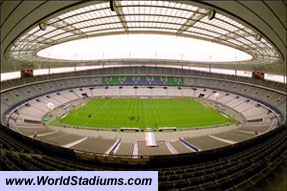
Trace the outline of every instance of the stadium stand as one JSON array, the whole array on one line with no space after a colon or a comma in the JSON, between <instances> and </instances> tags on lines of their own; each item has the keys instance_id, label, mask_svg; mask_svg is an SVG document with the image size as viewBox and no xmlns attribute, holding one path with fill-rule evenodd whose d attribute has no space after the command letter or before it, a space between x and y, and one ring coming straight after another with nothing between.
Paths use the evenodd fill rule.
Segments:
<instances>
[{"instance_id":1,"label":"stadium stand","mask_svg":"<svg viewBox=\"0 0 287 191\"><path fill-rule=\"evenodd\" d=\"M166 155L171 154L171 153L167 147L164 141L157 141L157 146L155 147L147 147L145 142L138 142L138 146L139 152L138 150L138 155L144 155L142 156L148 155L146 156L161 155Z\"/></svg>"},{"instance_id":2,"label":"stadium stand","mask_svg":"<svg viewBox=\"0 0 287 191\"><path fill-rule=\"evenodd\" d=\"M286 127L281 125L284 121L286 100L282 85L273 86L274 83L259 83L255 87L254 79L232 78L223 75L168 68L163 69L130 67L129 68L105 69L76 72L72 74L72 81L69 74L34 77L31 81L12 80L1 87L1 121L4 125L8 120L6 112L12 112L9 121L10 130L2 125L0 131L1 169L6 170L155 170L159 171L159 190L186 190L244 190L256 187L273 174L276 169L286 161ZM40 120L48 112L47 103L52 102L56 107L64 105L75 99L83 99L83 92L90 97L123 96L130 95L144 97L156 96L197 97L203 92L206 98L231 107L242 115L248 120L264 119L264 121L249 122L235 130L199 137L183 137L192 147L187 146L181 140L167 141L157 140L158 147L146 147L145 142L131 143L120 143L112 153L108 152L117 140L111 139L80 136L56 131L45 127L41 124L33 124L34 128L26 128L32 124L28 122L23 123L23 119L30 120ZM136 70L140 76L136 84L136 77L129 78L135 80L134 85L123 86L120 75L130 76ZM151 77L142 77L148 73L153 74L162 86L149 88ZM271 97L248 93L261 89ZM171 74L177 74L183 77L165 77L171 80L168 85L163 76L167 76ZM220 94L218 98L214 98L214 91ZM178 85L172 81L181 78ZM108 78L96 76L108 74ZM138 150L135 158L134 156L135 146ZM21 93L31 91L33 95ZM214 86L215 82L217 87L222 87L215 90ZM272 127L273 119L277 125ZM33 139L35 131L38 137ZM193 148L198 148L199 153ZM59 84L65 84L64 88ZM31 116L31 112L37 114ZM96 79L99 83L94 83Z\"/></svg>"},{"instance_id":3,"label":"stadium stand","mask_svg":"<svg viewBox=\"0 0 287 191\"><path fill-rule=\"evenodd\" d=\"M166 77L165 85L178 85L177 80L176 82L175 78L171 77Z\"/></svg>"},{"instance_id":4,"label":"stadium stand","mask_svg":"<svg viewBox=\"0 0 287 191\"><path fill-rule=\"evenodd\" d=\"M140 78L138 82L136 83L139 85L145 85L149 84L149 82L145 76L140 76Z\"/></svg>"},{"instance_id":5,"label":"stadium stand","mask_svg":"<svg viewBox=\"0 0 287 191\"><path fill-rule=\"evenodd\" d=\"M165 158L152 157L149 165L146 164L145 170L159 170L159 190L170 190L174 189L189 190L229 189L236 190L244 190L253 188L275 172L276 169L285 161L287 156L286 143L286 127L282 127L268 133L253 139L222 149L212 150L201 153L201 156L191 154L185 155L180 155L176 158L169 158L167 162ZM3 170L111 170L115 169L119 170L124 169L124 170L133 169L141 170L141 167L137 168L134 165L130 166L125 166L128 164L121 164L122 167L117 167L116 164L107 166L101 163L102 160L97 160L92 163L74 159L70 152L61 150L61 157L54 152L53 157L49 156L46 152L50 149L38 153L38 149L28 146L24 146L23 141L24 137L14 139L15 134L2 126L0 132L1 140L1 166ZM30 144L36 146L36 143Z\"/></svg>"},{"instance_id":6,"label":"stadium stand","mask_svg":"<svg viewBox=\"0 0 287 191\"><path fill-rule=\"evenodd\" d=\"M41 141L44 141L49 143L63 146L74 142L83 138L83 137L77 135L73 135L65 133L59 132L58 132L44 136L38 137Z\"/></svg>"},{"instance_id":7,"label":"stadium stand","mask_svg":"<svg viewBox=\"0 0 287 191\"><path fill-rule=\"evenodd\" d=\"M23 135L30 136L34 136L35 134L35 132L38 136L42 134L46 134L54 132L54 131L48 128L42 127L17 127L17 128L21 134L22 133Z\"/></svg>"},{"instance_id":8,"label":"stadium stand","mask_svg":"<svg viewBox=\"0 0 287 191\"><path fill-rule=\"evenodd\" d=\"M206 136L202 137L188 138L183 139L188 142L188 143L201 150L204 150L213 149L225 146L230 145L230 143L227 143L213 138L211 137Z\"/></svg>"},{"instance_id":9,"label":"stadium stand","mask_svg":"<svg viewBox=\"0 0 287 191\"><path fill-rule=\"evenodd\" d=\"M170 143L175 150L179 153L181 154L186 153L194 152L195 151L191 150L192 149L182 143L180 140L176 140L178 141L171 141Z\"/></svg>"},{"instance_id":10,"label":"stadium stand","mask_svg":"<svg viewBox=\"0 0 287 191\"><path fill-rule=\"evenodd\" d=\"M148 84L155 85L176 85L174 86L180 85L184 85L184 81L182 77L170 77L162 76L164 77L158 76L153 76L149 77L145 76L124 76L120 77L116 76L107 77L103 78L102 83L102 85L122 85L120 84L127 85L137 85L135 84L142 85L150 85Z\"/></svg>"},{"instance_id":11,"label":"stadium stand","mask_svg":"<svg viewBox=\"0 0 287 191\"><path fill-rule=\"evenodd\" d=\"M129 76L125 77L125 80L123 82L123 84L131 85L135 85L137 83L133 80L135 79L131 76Z\"/></svg>"},{"instance_id":12,"label":"stadium stand","mask_svg":"<svg viewBox=\"0 0 287 191\"><path fill-rule=\"evenodd\" d=\"M161 1L56 1L4 1L0 3L1 11L1 63L0 170L9 171L158 171L158 183L159 191L222 191L253 191L286 190L287 145L286 58L286 1ZM204 119L199 123L191 121L196 118Z\"/></svg>"},{"instance_id":13,"label":"stadium stand","mask_svg":"<svg viewBox=\"0 0 287 191\"><path fill-rule=\"evenodd\" d=\"M118 85L122 83L122 80L121 82L120 77L116 76L110 76L112 77L107 77L103 78L102 84L105 85Z\"/></svg>"},{"instance_id":14,"label":"stadium stand","mask_svg":"<svg viewBox=\"0 0 287 191\"><path fill-rule=\"evenodd\" d=\"M134 144L130 143L121 143L119 146L118 150L115 152L115 154L120 155L126 155L130 156L133 155L134 148Z\"/></svg>"},{"instance_id":15,"label":"stadium stand","mask_svg":"<svg viewBox=\"0 0 287 191\"><path fill-rule=\"evenodd\" d=\"M151 84L154 85L163 85L164 83L161 78L162 77L155 76L153 77L152 78Z\"/></svg>"},{"instance_id":16,"label":"stadium stand","mask_svg":"<svg viewBox=\"0 0 287 191\"><path fill-rule=\"evenodd\" d=\"M115 94L113 95L116 96L120 95L123 96L135 96L136 94L135 90L136 91L133 87L123 87L123 89L120 89L120 92L118 92Z\"/></svg>"},{"instance_id":17,"label":"stadium stand","mask_svg":"<svg viewBox=\"0 0 287 191\"><path fill-rule=\"evenodd\" d=\"M254 134L249 133L245 133L236 131L231 131L227 132L221 133L214 135L215 137L230 141L234 142L238 142L243 141L254 137L256 136L255 132Z\"/></svg>"},{"instance_id":18,"label":"stadium stand","mask_svg":"<svg viewBox=\"0 0 287 191\"><path fill-rule=\"evenodd\" d=\"M111 140L105 139L98 137L100 138L88 138L82 142L79 143L72 147L70 148L77 150L89 152L100 153L105 153L115 142L115 140Z\"/></svg>"}]
</instances>

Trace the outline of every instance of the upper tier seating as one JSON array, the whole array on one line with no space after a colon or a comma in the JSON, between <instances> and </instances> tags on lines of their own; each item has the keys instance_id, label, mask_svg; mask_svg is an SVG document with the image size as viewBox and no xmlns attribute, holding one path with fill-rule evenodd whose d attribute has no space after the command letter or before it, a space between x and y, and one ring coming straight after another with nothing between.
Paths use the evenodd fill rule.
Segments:
<instances>
[{"instance_id":1,"label":"upper tier seating","mask_svg":"<svg viewBox=\"0 0 287 191\"><path fill-rule=\"evenodd\" d=\"M279 90L285 92L286 90L286 84L278 83L279 82L264 81L256 79L249 78L237 76L219 74L211 73L200 71L187 70L172 68L159 68L147 67L149 68L143 67L123 67L119 68L106 68L102 69L81 71L70 73L53 74L49 75L39 76L35 76L31 78L20 79L16 79L7 81L1 81L1 90L7 89L13 87L30 83L47 80L51 80L73 76L74 77L86 76L103 75L107 75L111 74L113 75L122 74L120 75L129 74L148 74L165 75L180 75L198 77L203 77L201 76L212 78L222 79L236 81L253 84L259 85L261 86ZM93 79L94 84L102 83L101 79ZM187 77L183 81L188 82ZM185 85L189 85L187 82Z\"/></svg>"},{"instance_id":2,"label":"upper tier seating","mask_svg":"<svg viewBox=\"0 0 287 191\"><path fill-rule=\"evenodd\" d=\"M157 76L153 77L152 78L151 84L154 85L163 85L164 83L162 79L160 78L162 77L155 77Z\"/></svg>"},{"instance_id":3,"label":"upper tier seating","mask_svg":"<svg viewBox=\"0 0 287 191\"><path fill-rule=\"evenodd\" d=\"M126 79L123 81L123 84L133 85L137 84L136 83L133 78L134 77L129 76L124 78Z\"/></svg>"},{"instance_id":4,"label":"upper tier seating","mask_svg":"<svg viewBox=\"0 0 287 191\"><path fill-rule=\"evenodd\" d=\"M140 78L138 82L136 83L139 85L149 85L150 83L147 79L146 77L140 76Z\"/></svg>"}]
</instances>

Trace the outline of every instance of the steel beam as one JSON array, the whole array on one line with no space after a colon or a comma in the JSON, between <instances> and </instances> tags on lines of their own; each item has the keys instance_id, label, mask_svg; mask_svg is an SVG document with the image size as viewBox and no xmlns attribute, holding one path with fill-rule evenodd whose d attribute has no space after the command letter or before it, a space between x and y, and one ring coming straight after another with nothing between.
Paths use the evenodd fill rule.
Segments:
<instances>
[{"instance_id":1,"label":"steel beam","mask_svg":"<svg viewBox=\"0 0 287 191\"><path fill-rule=\"evenodd\" d=\"M63 20L58 20L60 21L49 24L51 26L64 31L67 32L73 33L75 35L82 36L80 37L85 37L87 36L86 33L83 32L74 26L70 24Z\"/></svg>"},{"instance_id":2,"label":"steel beam","mask_svg":"<svg viewBox=\"0 0 287 191\"><path fill-rule=\"evenodd\" d=\"M205 17L208 12L208 10L204 9L198 8L198 10L192 14L190 18L186 20L186 22L182 25L180 29L178 29L177 34L181 34L188 29L194 25L199 21Z\"/></svg>"},{"instance_id":3,"label":"steel beam","mask_svg":"<svg viewBox=\"0 0 287 191\"><path fill-rule=\"evenodd\" d=\"M128 32L128 28L126 20L124 15L125 15L121 6L121 2L119 1L115 1L114 3L115 7L114 8L117 15L125 31Z\"/></svg>"}]
</instances>

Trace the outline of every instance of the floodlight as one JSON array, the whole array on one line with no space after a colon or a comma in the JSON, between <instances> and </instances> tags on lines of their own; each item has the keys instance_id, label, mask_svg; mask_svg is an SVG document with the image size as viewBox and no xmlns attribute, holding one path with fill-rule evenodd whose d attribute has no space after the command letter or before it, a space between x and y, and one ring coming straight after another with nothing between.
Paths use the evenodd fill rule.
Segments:
<instances>
[{"instance_id":1,"label":"floodlight","mask_svg":"<svg viewBox=\"0 0 287 191\"><path fill-rule=\"evenodd\" d=\"M214 10L210 10L207 15L208 15L208 19L210 20L214 19L215 15L216 15L216 11Z\"/></svg>"},{"instance_id":2,"label":"floodlight","mask_svg":"<svg viewBox=\"0 0 287 191\"><path fill-rule=\"evenodd\" d=\"M45 23L39 23L39 26L40 30L45 31L47 27L47 24Z\"/></svg>"}]
</instances>

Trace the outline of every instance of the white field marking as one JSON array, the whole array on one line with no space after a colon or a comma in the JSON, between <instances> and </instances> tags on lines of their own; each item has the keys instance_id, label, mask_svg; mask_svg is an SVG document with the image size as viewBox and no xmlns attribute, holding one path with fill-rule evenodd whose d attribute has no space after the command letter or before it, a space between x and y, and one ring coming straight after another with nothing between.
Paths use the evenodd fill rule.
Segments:
<instances>
[{"instance_id":1,"label":"white field marking","mask_svg":"<svg viewBox=\"0 0 287 191\"><path fill-rule=\"evenodd\" d=\"M230 118L228 116L222 113L219 113L226 118Z\"/></svg>"},{"instance_id":2,"label":"white field marking","mask_svg":"<svg viewBox=\"0 0 287 191\"><path fill-rule=\"evenodd\" d=\"M82 142L88 138L89 137L85 137L77 141L64 145L61 147L69 148L74 146Z\"/></svg>"},{"instance_id":3,"label":"white field marking","mask_svg":"<svg viewBox=\"0 0 287 191\"><path fill-rule=\"evenodd\" d=\"M99 108L96 110L97 111L92 114L98 113L108 102L109 102L111 101L109 100ZM86 123L87 125L87 121L88 123L92 118L88 119L83 125L83 127ZM87 104L87 103L86 102L86 104Z\"/></svg>"},{"instance_id":4,"label":"white field marking","mask_svg":"<svg viewBox=\"0 0 287 191\"><path fill-rule=\"evenodd\" d=\"M69 114L67 113L65 114L60 118L63 119Z\"/></svg>"},{"instance_id":5,"label":"white field marking","mask_svg":"<svg viewBox=\"0 0 287 191\"><path fill-rule=\"evenodd\" d=\"M212 135L209 135L209 137L213 138L220 141L231 144L236 144L237 142L232 141L220 138L216 137Z\"/></svg>"}]
</instances>

